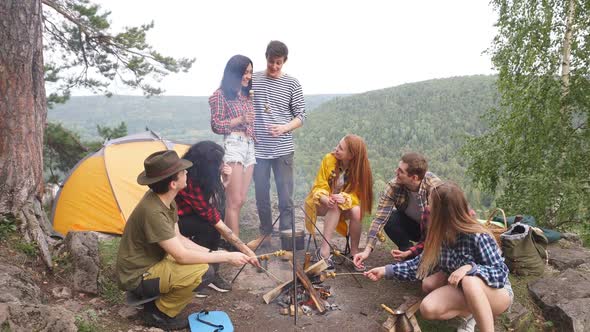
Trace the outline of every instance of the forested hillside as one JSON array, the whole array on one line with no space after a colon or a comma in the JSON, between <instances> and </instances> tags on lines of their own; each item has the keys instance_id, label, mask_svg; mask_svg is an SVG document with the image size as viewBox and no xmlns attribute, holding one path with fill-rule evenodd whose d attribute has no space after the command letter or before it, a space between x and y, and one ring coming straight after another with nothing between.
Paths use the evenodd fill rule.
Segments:
<instances>
[{"instance_id":1,"label":"forested hillside","mask_svg":"<svg viewBox=\"0 0 590 332\"><path fill-rule=\"evenodd\" d=\"M219 136L212 133L210 126L210 112L207 97L168 96L164 97L114 96L109 98L102 96L89 96L85 97L73 97L65 104L59 105L48 111L48 122L61 122L66 128L72 129L81 135L82 140L98 140L96 125L115 127L122 122L126 123L129 134L144 131L146 127L159 133L165 138L192 143L204 139L220 140ZM307 107L312 110L322 103L340 95L325 95L305 95Z\"/></svg>"},{"instance_id":2,"label":"forested hillside","mask_svg":"<svg viewBox=\"0 0 590 332\"><path fill-rule=\"evenodd\" d=\"M472 76L434 80L415 83L349 96L327 95L306 96L306 103L309 110L305 126L296 131L296 200L300 202L310 188L322 156L331 150L345 134L352 133L362 136L367 141L375 182L375 190L377 194L392 176L402 152L412 150L423 152L430 159L431 170L445 179L450 179L459 183L464 187L474 208L489 204L490 198L482 198L464 177L465 165L458 152L467 134L479 134L484 127L479 117L498 100L494 84L495 76ZM49 111L49 121L60 122L66 127L77 131L84 140L96 139L96 125L113 126L125 121L129 134L145 130L146 126L168 138L192 143L204 139L220 140L220 136L213 134L210 128L210 113L206 97L154 97L150 98L126 96L98 97L75 97L67 103Z\"/></svg>"},{"instance_id":3,"label":"forested hillside","mask_svg":"<svg viewBox=\"0 0 590 332\"><path fill-rule=\"evenodd\" d=\"M475 207L489 204L490 198L482 198L477 190L472 187L464 176L466 166L459 153L466 135L479 134L484 127L479 117L498 101L498 97L494 83L496 77L488 76L471 76L432 80L404 85L331 100L323 104L314 112L310 113L304 127L296 134L297 195L301 196L309 189L322 156L333 148L342 137L348 133L353 133L361 136L367 141L375 182L375 190L379 192L393 175L402 152L413 150L424 153L430 161L430 169L445 179L450 179L462 185L469 197L471 204Z\"/></svg>"}]
</instances>

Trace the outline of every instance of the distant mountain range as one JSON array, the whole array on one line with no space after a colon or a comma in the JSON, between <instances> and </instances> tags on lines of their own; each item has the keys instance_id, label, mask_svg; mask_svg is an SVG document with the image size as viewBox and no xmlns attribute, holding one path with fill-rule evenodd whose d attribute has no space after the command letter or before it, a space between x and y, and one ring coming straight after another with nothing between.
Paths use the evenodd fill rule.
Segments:
<instances>
[{"instance_id":1,"label":"distant mountain range","mask_svg":"<svg viewBox=\"0 0 590 332\"><path fill-rule=\"evenodd\" d=\"M466 164L458 152L468 135L477 135L486 128L480 116L496 104L499 98L495 84L496 76L470 76L431 80L353 95L305 95L308 114L304 127L296 131L296 199L302 199L310 188L322 156L331 150L346 133L358 134L367 141L377 194L392 176L402 153L411 150L420 151L428 157L431 170L445 179L452 180L462 185L474 207L488 206L492 198L482 194L464 177ZM146 127L160 133L166 138L191 143L205 139L220 141L220 136L212 133L210 127L210 113L206 97L164 97L116 96L110 97L93 96L89 97L74 97L64 105L59 105L49 111L48 121L61 122L65 127L76 130L84 140L97 139L96 125L116 126L123 121L127 124L129 133L143 131Z\"/></svg>"},{"instance_id":2,"label":"distant mountain range","mask_svg":"<svg viewBox=\"0 0 590 332\"><path fill-rule=\"evenodd\" d=\"M166 138L190 143L205 139L219 140L219 136L212 133L210 127L210 111L207 97L171 96L158 97L126 96L82 96L80 97L73 97L65 104L57 105L48 111L48 121L61 123L67 128L72 129L79 133L83 140L92 140L99 139L96 126L116 126L122 121L126 123L129 133L144 131L146 127L160 134ZM311 111L324 102L333 98L346 95L341 94L327 94L325 95L309 95L305 96L307 108Z\"/></svg>"}]
</instances>

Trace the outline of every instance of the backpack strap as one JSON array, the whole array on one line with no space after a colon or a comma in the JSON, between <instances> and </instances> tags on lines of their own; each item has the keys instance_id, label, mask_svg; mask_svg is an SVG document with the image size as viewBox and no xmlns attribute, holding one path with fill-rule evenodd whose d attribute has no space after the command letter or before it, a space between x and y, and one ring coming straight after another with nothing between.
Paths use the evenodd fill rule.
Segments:
<instances>
[{"instance_id":1,"label":"backpack strap","mask_svg":"<svg viewBox=\"0 0 590 332\"><path fill-rule=\"evenodd\" d=\"M548 241L542 229L535 227L531 227L532 231L531 233L534 246L541 258L545 260L545 264L547 265L549 260L549 256L548 252L546 248L548 243Z\"/></svg>"},{"instance_id":2,"label":"backpack strap","mask_svg":"<svg viewBox=\"0 0 590 332\"><path fill-rule=\"evenodd\" d=\"M200 317L203 313L203 315L207 315L210 313L206 310L201 310L197 315L196 317L197 321L207 325L215 328L214 332L218 332L223 330L225 326L221 325L217 325L207 321L201 319Z\"/></svg>"}]
</instances>

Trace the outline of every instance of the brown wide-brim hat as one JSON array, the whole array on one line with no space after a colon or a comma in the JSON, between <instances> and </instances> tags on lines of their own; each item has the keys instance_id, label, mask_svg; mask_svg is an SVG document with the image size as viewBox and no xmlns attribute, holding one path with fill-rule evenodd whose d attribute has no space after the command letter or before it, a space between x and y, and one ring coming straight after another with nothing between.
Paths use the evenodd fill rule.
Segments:
<instances>
[{"instance_id":1,"label":"brown wide-brim hat","mask_svg":"<svg viewBox=\"0 0 590 332\"><path fill-rule=\"evenodd\" d=\"M172 150L165 150L156 152L147 157L144 162L144 171L138 175L137 180L138 184L143 185L147 185L152 184L167 178L183 170L190 168L194 164L187 160L179 158L178 154Z\"/></svg>"}]
</instances>

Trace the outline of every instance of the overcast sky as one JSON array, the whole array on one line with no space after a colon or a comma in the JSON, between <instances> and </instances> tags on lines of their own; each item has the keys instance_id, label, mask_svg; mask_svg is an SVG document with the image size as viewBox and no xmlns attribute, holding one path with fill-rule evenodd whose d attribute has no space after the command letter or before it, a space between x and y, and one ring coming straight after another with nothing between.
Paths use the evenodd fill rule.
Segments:
<instances>
[{"instance_id":1,"label":"overcast sky","mask_svg":"<svg viewBox=\"0 0 590 332\"><path fill-rule=\"evenodd\" d=\"M344 93L356 93L396 86L404 83L455 76L493 73L490 57L482 52L490 46L496 31L494 24L497 16L487 1L477 0L386 0L342 1L330 0L268 1L264 0L242 1L210 0L94 0L102 7L111 11L111 21L115 27L139 25L154 20L155 28L149 33L149 42L165 55L197 58L196 62L188 74L172 74L161 83L167 95L208 96L218 87L226 61L235 54L242 54L252 58L255 72L265 68L264 52L268 41L275 39L285 42L289 48L289 59L283 68L285 72L299 79L305 94ZM116 94L134 94L121 86L113 88Z\"/></svg>"}]
</instances>

